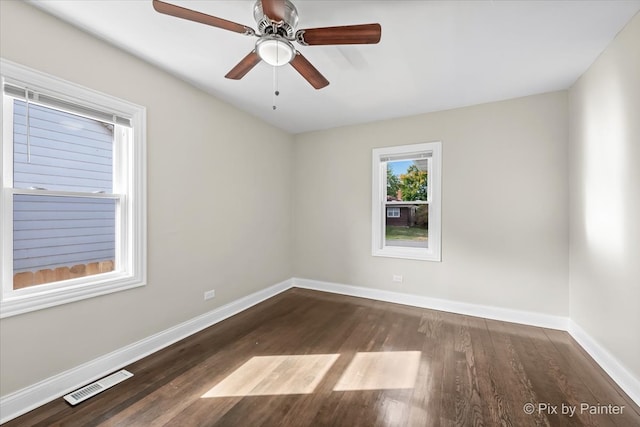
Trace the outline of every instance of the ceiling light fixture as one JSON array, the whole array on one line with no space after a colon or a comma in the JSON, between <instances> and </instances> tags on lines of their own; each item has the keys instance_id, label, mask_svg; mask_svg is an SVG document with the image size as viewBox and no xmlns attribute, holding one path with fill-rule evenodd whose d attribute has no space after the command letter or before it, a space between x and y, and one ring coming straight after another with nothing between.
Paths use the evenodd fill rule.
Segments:
<instances>
[{"instance_id":1,"label":"ceiling light fixture","mask_svg":"<svg viewBox=\"0 0 640 427\"><path fill-rule=\"evenodd\" d=\"M256 42L256 52L260 58L268 64L274 66L280 66L288 64L294 57L296 52L294 46L287 40L277 35L272 35L268 36L264 36Z\"/></svg>"}]
</instances>

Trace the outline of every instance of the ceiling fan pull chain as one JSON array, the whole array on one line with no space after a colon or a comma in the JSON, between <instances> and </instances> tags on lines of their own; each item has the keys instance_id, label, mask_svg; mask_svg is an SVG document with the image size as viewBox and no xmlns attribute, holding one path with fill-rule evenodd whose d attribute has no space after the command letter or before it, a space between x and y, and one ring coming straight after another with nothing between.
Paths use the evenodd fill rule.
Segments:
<instances>
[{"instance_id":1,"label":"ceiling fan pull chain","mask_svg":"<svg viewBox=\"0 0 640 427\"><path fill-rule=\"evenodd\" d=\"M277 70L280 67L273 67L273 90L274 88L273 97L273 110L277 110L276 101L276 97L279 96Z\"/></svg>"}]
</instances>

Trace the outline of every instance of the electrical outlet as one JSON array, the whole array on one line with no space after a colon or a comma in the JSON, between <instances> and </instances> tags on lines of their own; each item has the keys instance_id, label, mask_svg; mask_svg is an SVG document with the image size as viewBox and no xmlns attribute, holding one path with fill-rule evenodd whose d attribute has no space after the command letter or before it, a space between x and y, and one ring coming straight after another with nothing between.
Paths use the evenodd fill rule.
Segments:
<instances>
[{"instance_id":1,"label":"electrical outlet","mask_svg":"<svg viewBox=\"0 0 640 427\"><path fill-rule=\"evenodd\" d=\"M207 300L214 298L215 298L215 290L209 290L204 293L204 299Z\"/></svg>"},{"instance_id":2,"label":"electrical outlet","mask_svg":"<svg viewBox=\"0 0 640 427\"><path fill-rule=\"evenodd\" d=\"M398 283L402 283L403 281L403 276L401 275L393 275L392 280L393 282Z\"/></svg>"}]
</instances>

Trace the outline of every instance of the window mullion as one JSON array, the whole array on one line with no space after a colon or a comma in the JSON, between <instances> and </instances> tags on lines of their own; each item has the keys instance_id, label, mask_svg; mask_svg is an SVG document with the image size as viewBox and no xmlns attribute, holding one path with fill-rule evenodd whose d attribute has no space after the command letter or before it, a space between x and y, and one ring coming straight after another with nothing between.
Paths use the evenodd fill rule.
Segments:
<instances>
[{"instance_id":1,"label":"window mullion","mask_svg":"<svg viewBox=\"0 0 640 427\"><path fill-rule=\"evenodd\" d=\"M402 200L398 201L389 201L385 202L387 206L401 205L405 205L409 204L416 205L424 205L429 204L429 201L417 200Z\"/></svg>"},{"instance_id":2,"label":"window mullion","mask_svg":"<svg viewBox=\"0 0 640 427\"><path fill-rule=\"evenodd\" d=\"M77 192L62 190L39 190L14 188L8 190L14 195L28 195L43 196L66 197L74 197L98 199L118 199L121 195L112 193L99 193Z\"/></svg>"},{"instance_id":3,"label":"window mullion","mask_svg":"<svg viewBox=\"0 0 640 427\"><path fill-rule=\"evenodd\" d=\"M73 197L97 199L117 199L121 196L119 194L109 193L99 193L77 192L62 190L39 190L23 189L15 188L9 190L15 195L31 195L40 196L69 197Z\"/></svg>"}]
</instances>

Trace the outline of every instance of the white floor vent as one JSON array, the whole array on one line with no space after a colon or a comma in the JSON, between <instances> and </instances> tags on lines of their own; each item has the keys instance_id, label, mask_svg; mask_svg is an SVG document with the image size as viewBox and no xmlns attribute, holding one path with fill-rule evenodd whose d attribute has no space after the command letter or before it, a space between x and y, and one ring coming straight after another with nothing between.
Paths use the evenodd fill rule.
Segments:
<instances>
[{"instance_id":1,"label":"white floor vent","mask_svg":"<svg viewBox=\"0 0 640 427\"><path fill-rule=\"evenodd\" d=\"M123 369L110 375L64 396L65 400L72 405L75 405L105 390L133 376L133 374Z\"/></svg>"}]
</instances>

